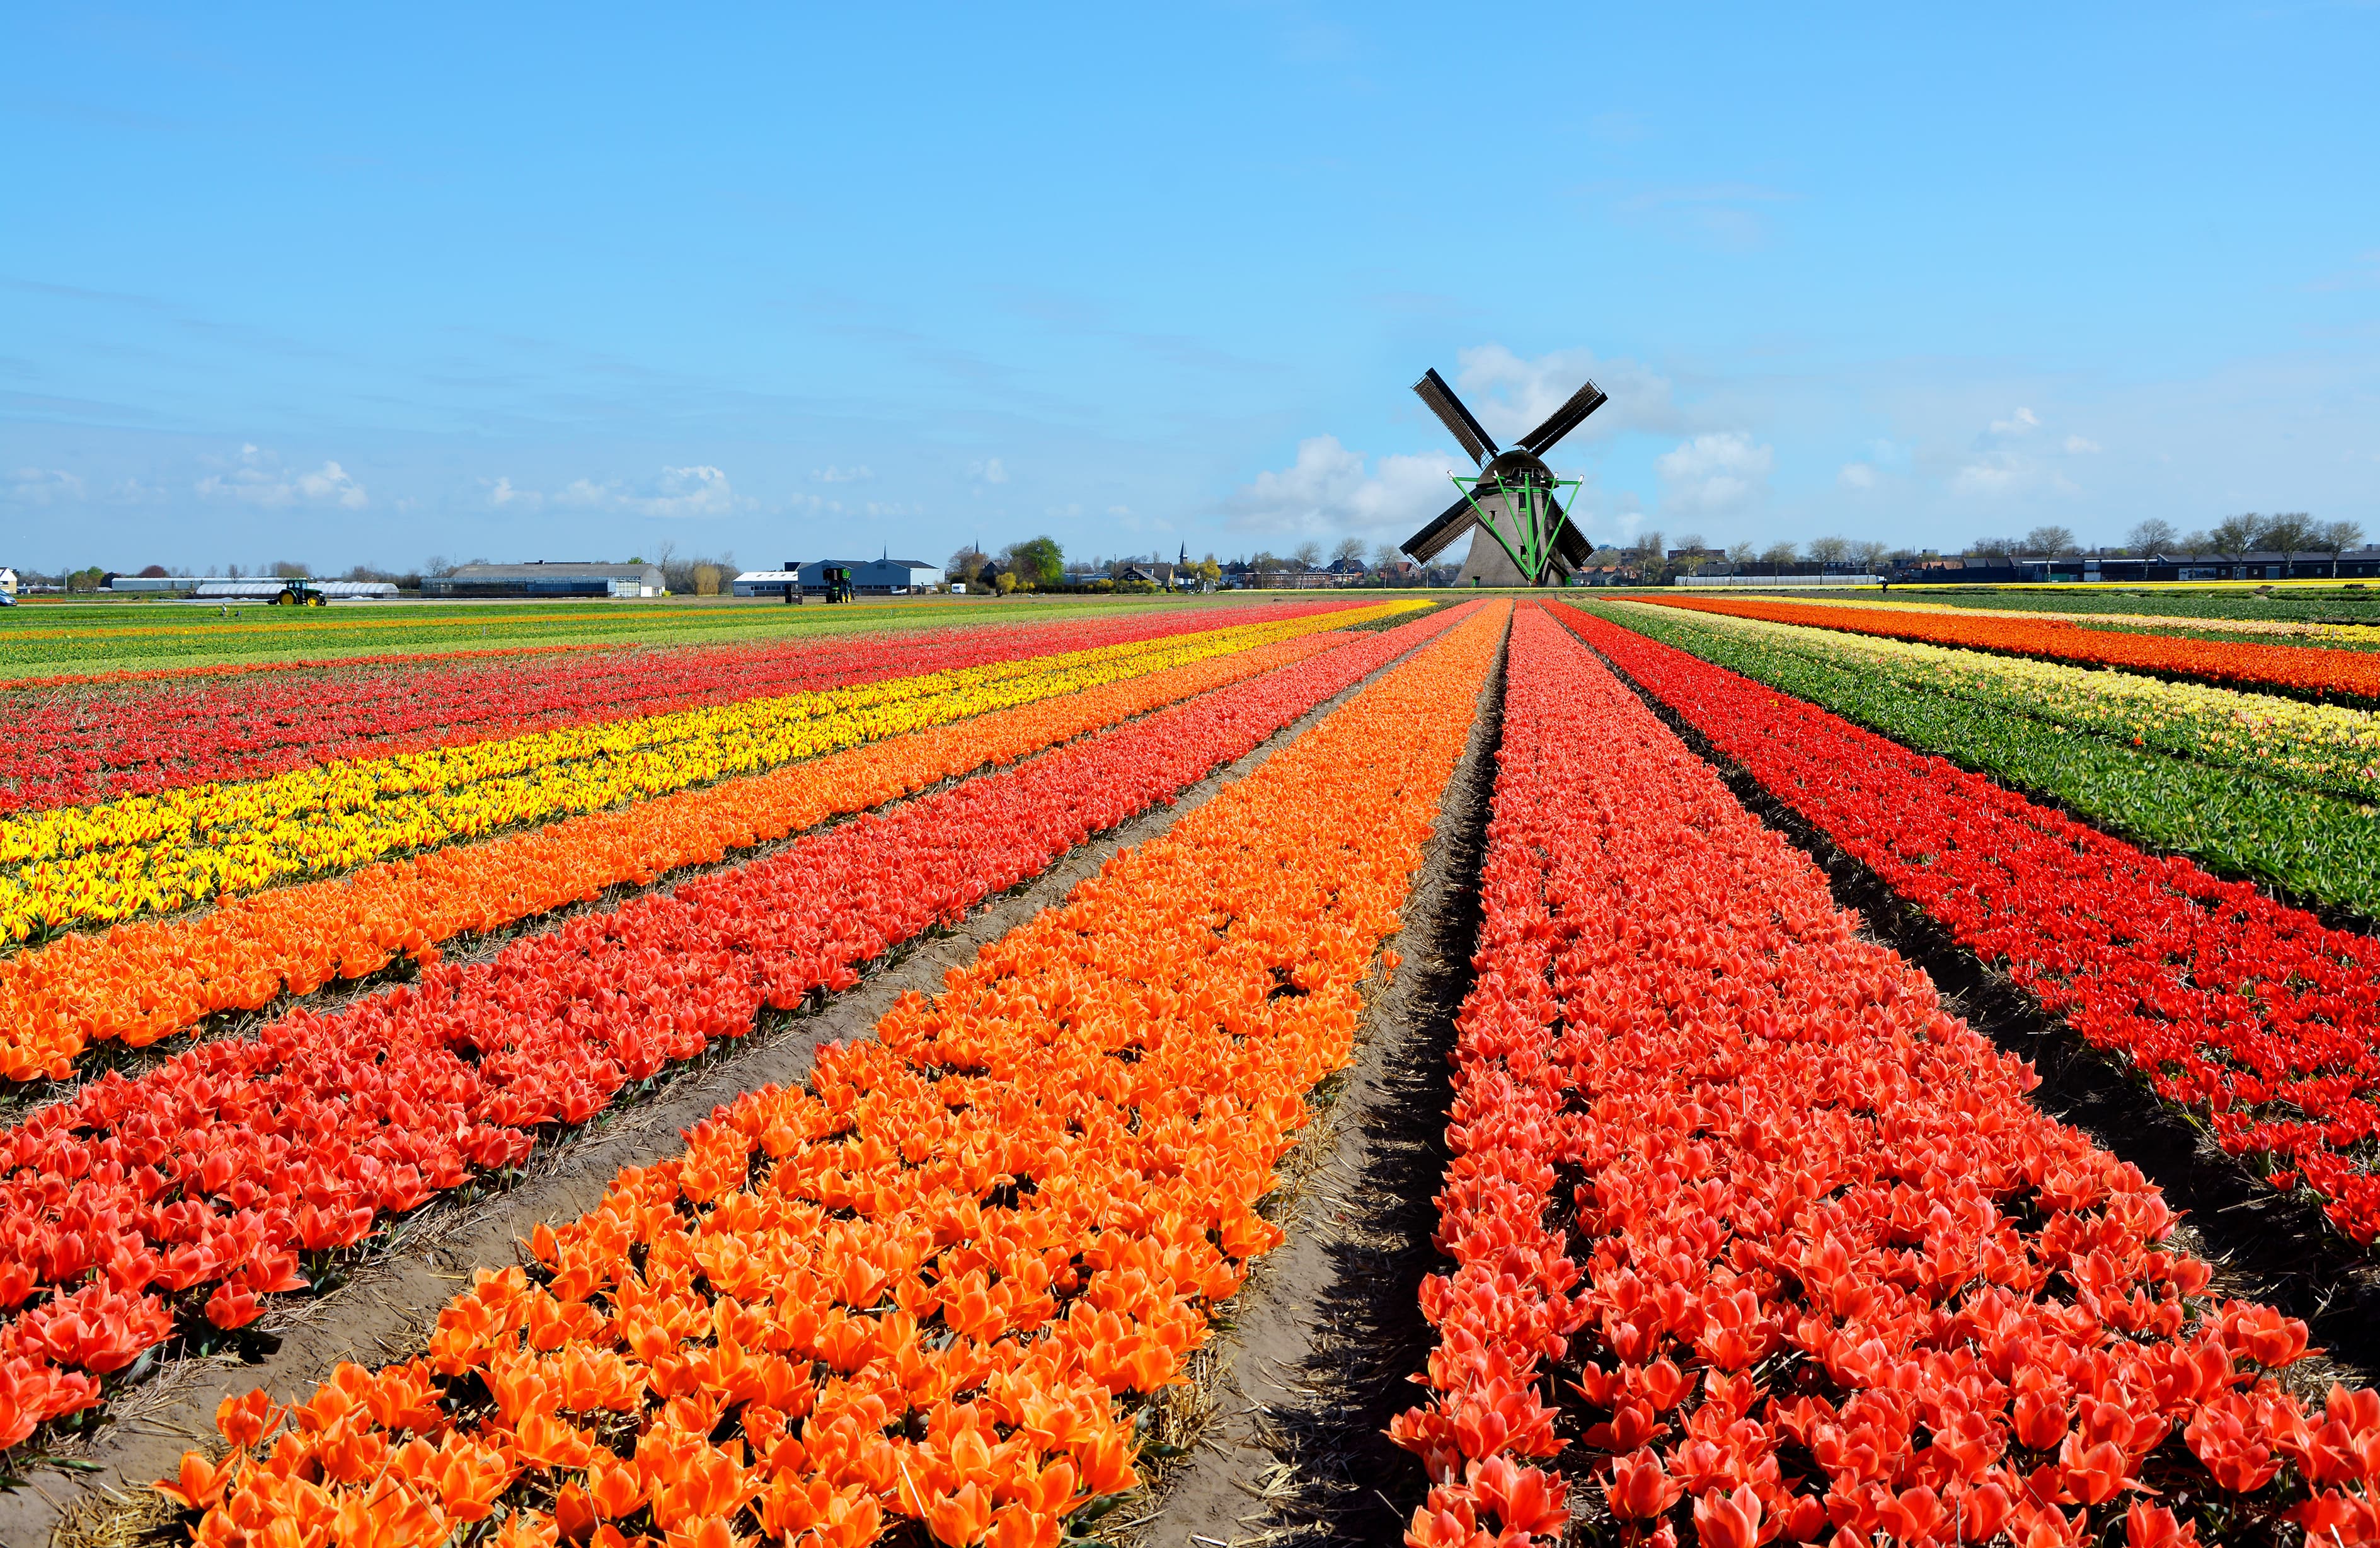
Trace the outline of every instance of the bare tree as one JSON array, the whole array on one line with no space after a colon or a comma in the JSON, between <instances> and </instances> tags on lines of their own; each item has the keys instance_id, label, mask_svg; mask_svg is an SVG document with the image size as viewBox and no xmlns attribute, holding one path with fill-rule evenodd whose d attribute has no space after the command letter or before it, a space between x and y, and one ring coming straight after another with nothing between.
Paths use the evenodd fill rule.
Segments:
<instances>
[{"instance_id":1,"label":"bare tree","mask_svg":"<svg viewBox=\"0 0 2380 1548\"><path fill-rule=\"evenodd\" d=\"M1771 565L1773 574L1781 576L1784 567L1796 561L1799 552L1798 544L1790 541L1779 541L1767 546L1759 555L1760 561Z\"/></svg>"},{"instance_id":2,"label":"bare tree","mask_svg":"<svg viewBox=\"0 0 2380 1548\"><path fill-rule=\"evenodd\" d=\"M1852 555L1863 574L1879 574L1879 567L1888 554L1888 545L1879 541L1864 540L1854 542L1852 546Z\"/></svg>"},{"instance_id":3,"label":"bare tree","mask_svg":"<svg viewBox=\"0 0 2380 1548\"><path fill-rule=\"evenodd\" d=\"M946 575L948 579L958 581L974 581L990 557L971 542L954 551L946 563Z\"/></svg>"},{"instance_id":4,"label":"bare tree","mask_svg":"<svg viewBox=\"0 0 2380 1548\"><path fill-rule=\"evenodd\" d=\"M1847 539L1839 535L1827 535L1812 541L1808 546L1809 558L1824 566L1831 567L1841 564L1849 554L1851 545Z\"/></svg>"},{"instance_id":5,"label":"bare tree","mask_svg":"<svg viewBox=\"0 0 2380 1548\"><path fill-rule=\"evenodd\" d=\"M2339 556L2347 550L2357 546L2363 541L2363 530L2358 523L2347 518L2321 523L2316 530L2312 545L2314 550L2330 554L2333 559L2333 579L2338 578Z\"/></svg>"},{"instance_id":6,"label":"bare tree","mask_svg":"<svg viewBox=\"0 0 2380 1548\"><path fill-rule=\"evenodd\" d=\"M2134 524L2127 534L2127 547L2134 555L2144 556L2162 553L2177 547L2180 536L2172 524L2161 518L2151 517Z\"/></svg>"},{"instance_id":7,"label":"bare tree","mask_svg":"<svg viewBox=\"0 0 2380 1548\"><path fill-rule=\"evenodd\" d=\"M1748 541L1740 541L1729 546L1727 553L1729 559L1738 566L1745 565L1753 561L1757 552L1755 544Z\"/></svg>"},{"instance_id":8,"label":"bare tree","mask_svg":"<svg viewBox=\"0 0 2380 1548\"><path fill-rule=\"evenodd\" d=\"M1702 550L1705 546L1705 540L1703 534L1696 532L1688 532L1681 535L1677 541L1677 547L1691 554Z\"/></svg>"},{"instance_id":9,"label":"bare tree","mask_svg":"<svg viewBox=\"0 0 2380 1548\"><path fill-rule=\"evenodd\" d=\"M1302 569L1310 570L1318 567L1321 561L1321 550L1316 542L1309 541L1299 545L1293 553L1291 556Z\"/></svg>"},{"instance_id":10,"label":"bare tree","mask_svg":"<svg viewBox=\"0 0 2380 1548\"><path fill-rule=\"evenodd\" d=\"M1334 566L1351 560L1360 563L1365 559L1366 544L1362 540L1351 536L1340 540L1331 551L1331 561Z\"/></svg>"},{"instance_id":11,"label":"bare tree","mask_svg":"<svg viewBox=\"0 0 2380 1548\"><path fill-rule=\"evenodd\" d=\"M2079 552L2079 545L2074 533L2063 526L2046 525L2036 527L2028 532L2023 541L2024 551L2057 557L2069 556Z\"/></svg>"},{"instance_id":12,"label":"bare tree","mask_svg":"<svg viewBox=\"0 0 2380 1548\"><path fill-rule=\"evenodd\" d=\"M1372 551L1372 562L1376 569L1391 570L1402 557L1402 551L1391 543L1381 542L1375 545Z\"/></svg>"},{"instance_id":13,"label":"bare tree","mask_svg":"<svg viewBox=\"0 0 2380 1548\"><path fill-rule=\"evenodd\" d=\"M2265 529L2264 518L2253 512L2227 518L2211 528L2206 534L2207 546L2216 554L2236 557L2258 546Z\"/></svg>"},{"instance_id":14,"label":"bare tree","mask_svg":"<svg viewBox=\"0 0 2380 1548\"><path fill-rule=\"evenodd\" d=\"M2002 537L1985 537L1976 539L1969 546L1968 553L1976 557L2005 562L2020 551L2020 542L2016 539Z\"/></svg>"},{"instance_id":15,"label":"bare tree","mask_svg":"<svg viewBox=\"0 0 2380 1548\"><path fill-rule=\"evenodd\" d=\"M2274 550L2286 555L2315 549L2320 528L2306 512L2277 514L2265 518L2254 547Z\"/></svg>"}]
</instances>

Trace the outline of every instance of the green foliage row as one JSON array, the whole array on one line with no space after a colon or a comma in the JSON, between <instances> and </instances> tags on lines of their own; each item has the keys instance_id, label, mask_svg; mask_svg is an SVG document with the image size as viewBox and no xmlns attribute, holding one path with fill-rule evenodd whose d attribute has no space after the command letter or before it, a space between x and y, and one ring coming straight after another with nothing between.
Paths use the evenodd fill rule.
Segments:
<instances>
[{"instance_id":1,"label":"green foliage row","mask_svg":"<svg viewBox=\"0 0 2380 1548\"><path fill-rule=\"evenodd\" d=\"M2187 856L2214 872L2277 884L2297 896L2380 919L2380 809L2355 799L2301 788L2239 768L2217 767L1982 703L1698 626L1687 615L1614 608L1590 600L1580 604L1606 619L1803 699L1909 746L2062 804L2077 814L2149 848Z\"/></svg>"}]
</instances>

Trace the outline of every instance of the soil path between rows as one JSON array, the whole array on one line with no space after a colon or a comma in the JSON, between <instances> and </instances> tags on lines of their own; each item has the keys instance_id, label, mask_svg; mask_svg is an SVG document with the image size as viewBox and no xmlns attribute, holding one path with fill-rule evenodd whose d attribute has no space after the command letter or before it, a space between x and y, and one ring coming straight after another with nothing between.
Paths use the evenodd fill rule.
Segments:
<instances>
[{"instance_id":1,"label":"soil path between rows","mask_svg":"<svg viewBox=\"0 0 2380 1548\"><path fill-rule=\"evenodd\" d=\"M1427 1486L1417 1461L1388 1440L1385 1427L1420 1394L1407 1378L1424 1368L1435 1338L1418 1306L1422 1279L1444 1265L1432 1239L1444 1166L1454 1014L1470 987L1480 915L1479 884L1501 725L1505 661L1500 653L1482 693L1470 742L1451 778L1399 930L1387 945L1403 958L1392 983L1370 988L1353 1064L1324 1089L1315 1129L1283 1163L1286 1207L1267 1212L1288 1234L1283 1245L1260 1260L1239 1296L1219 1314L1199 1379L1208 1419L1188 1458L1160 1479L1154 1505L1130 1535L1148 1548L1234 1548L1275 1542L1397 1542Z\"/></svg>"},{"instance_id":2,"label":"soil path between rows","mask_svg":"<svg viewBox=\"0 0 2380 1548\"><path fill-rule=\"evenodd\" d=\"M119 1416L66 1471L29 1468L19 1487L0 1495L0 1545L123 1541L122 1518L156 1515L149 1482L174 1474L186 1449L220 1452L212 1418L220 1401L261 1385L280 1400L302 1396L343 1360L377 1365L418 1353L444 1305L468 1285L472 1269L513 1263L535 1224L573 1219L597 1204L620 1168L662 1160L682 1149L681 1132L747 1090L804 1081L820 1045L872 1037L876 1023L904 993L940 993L944 974L1064 897L1121 849L1148 841L1246 774L1368 684L1413 657L1409 651L1274 734L1253 751L1076 849L1032 881L982 905L954 932L915 939L877 965L860 983L814 1013L766 1013L754 1033L688 1067L650 1101L613 1110L537 1151L524 1182L440 1220L438 1227L361 1266L348 1284L302 1307L273 1355L253 1365L224 1359L181 1361L169 1397L143 1404L139 1388L117 1395ZM1415 645L1420 650L1446 635L1443 628Z\"/></svg>"}]
</instances>

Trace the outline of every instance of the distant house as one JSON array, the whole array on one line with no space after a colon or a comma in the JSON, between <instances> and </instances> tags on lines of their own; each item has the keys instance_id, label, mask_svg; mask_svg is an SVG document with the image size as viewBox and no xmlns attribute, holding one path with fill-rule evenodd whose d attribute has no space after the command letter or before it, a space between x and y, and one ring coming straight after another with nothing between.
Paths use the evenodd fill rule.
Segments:
<instances>
[{"instance_id":1,"label":"distant house","mask_svg":"<svg viewBox=\"0 0 2380 1548\"><path fill-rule=\"evenodd\" d=\"M0 594L16 595L18 590L18 577L13 567L0 567Z\"/></svg>"},{"instance_id":2,"label":"distant house","mask_svg":"<svg viewBox=\"0 0 2380 1548\"><path fill-rule=\"evenodd\" d=\"M656 597L664 593L667 585L659 567L650 564L538 561L520 564L472 564L459 567L448 576L426 577L421 585L424 597L604 597L624 598Z\"/></svg>"}]
</instances>

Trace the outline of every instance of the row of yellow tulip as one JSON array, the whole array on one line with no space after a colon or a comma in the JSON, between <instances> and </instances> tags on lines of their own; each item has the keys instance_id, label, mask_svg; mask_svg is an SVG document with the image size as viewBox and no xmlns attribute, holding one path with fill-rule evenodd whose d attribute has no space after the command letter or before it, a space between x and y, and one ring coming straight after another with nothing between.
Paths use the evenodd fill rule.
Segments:
<instances>
[{"instance_id":1,"label":"row of yellow tulip","mask_svg":"<svg viewBox=\"0 0 2380 1548\"><path fill-rule=\"evenodd\" d=\"M1849 664L1911 686L1976 701L2040 721L2210 763L2252 770L2293 784L2362 797L2380 797L2380 713L2133 674L1715 614L1695 614L1693 627L1840 665ZM1644 615L1643 604L1614 603L1614 611Z\"/></svg>"},{"instance_id":2,"label":"row of yellow tulip","mask_svg":"<svg viewBox=\"0 0 2380 1548\"><path fill-rule=\"evenodd\" d=\"M832 689L567 728L450 748L312 767L251 782L198 786L86 807L30 813L0 823L0 942L128 920L231 894L247 894L298 877L335 873L375 860L773 768L820 753L1418 606L1397 603Z\"/></svg>"}]
</instances>

